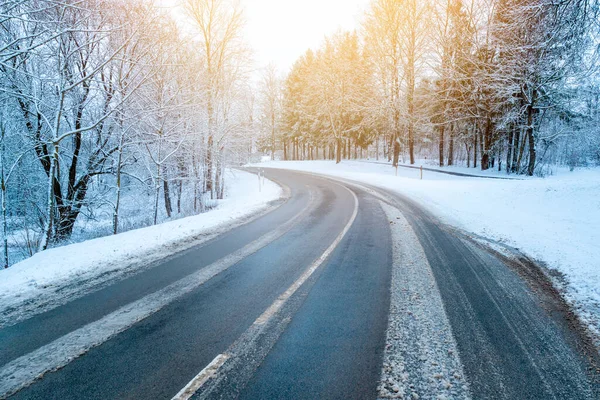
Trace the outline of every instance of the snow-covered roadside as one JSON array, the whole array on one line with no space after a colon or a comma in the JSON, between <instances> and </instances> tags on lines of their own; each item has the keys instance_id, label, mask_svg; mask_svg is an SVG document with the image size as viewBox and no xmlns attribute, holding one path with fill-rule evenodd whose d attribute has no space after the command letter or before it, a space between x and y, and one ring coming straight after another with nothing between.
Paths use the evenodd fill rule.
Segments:
<instances>
[{"instance_id":1,"label":"snow-covered roadside","mask_svg":"<svg viewBox=\"0 0 600 400\"><path fill-rule=\"evenodd\" d=\"M80 293L90 286L99 284L145 267L154 262L203 242L247 220L269 208L273 201L278 200L282 195L282 187L266 179L260 192L256 175L236 170L228 172L226 199L219 202L218 207L204 214L171 221L158 225L51 249L18 263L6 270L0 270L0 326L24 317L33 310L38 311L61 303L75 293Z\"/></svg>"},{"instance_id":2,"label":"snow-covered roadside","mask_svg":"<svg viewBox=\"0 0 600 400\"><path fill-rule=\"evenodd\" d=\"M401 193L415 199L447 223L468 232L516 248L530 257L563 274L565 279L555 282L566 289L565 296L585 323L600 337L600 169L578 170L574 172L562 171L548 178L531 178L520 180L503 180L461 177L425 171L423 180L419 179L419 170L400 168L397 177L390 165L345 161L338 165L328 161L312 161L308 162L269 162L258 164L262 167L283 168L318 173L364 182Z\"/></svg>"}]
</instances>

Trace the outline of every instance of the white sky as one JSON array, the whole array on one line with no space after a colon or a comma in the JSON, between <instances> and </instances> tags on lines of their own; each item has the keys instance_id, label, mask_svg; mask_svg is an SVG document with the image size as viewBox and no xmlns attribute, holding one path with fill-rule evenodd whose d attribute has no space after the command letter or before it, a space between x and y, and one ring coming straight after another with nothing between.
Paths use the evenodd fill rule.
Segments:
<instances>
[{"instance_id":1,"label":"white sky","mask_svg":"<svg viewBox=\"0 0 600 400\"><path fill-rule=\"evenodd\" d=\"M369 5L369 0L240 0L245 8L247 39L254 50L257 67L263 66L273 61L282 72L287 72L296 59L302 55L308 48L317 48L326 36L335 33L337 29L351 30L359 27L362 12Z\"/></svg>"},{"instance_id":2,"label":"white sky","mask_svg":"<svg viewBox=\"0 0 600 400\"><path fill-rule=\"evenodd\" d=\"M239 0L243 6L246 22L245 38L254 51L255 66L259 68L273 62L281 72L287 72L294 62L298 58L309 48L315 49L320 45L326 36L335 33L338 29L351 30L359 27L362 14L371 0ZM170 6L177 4L179 0L159 0L159 4Z\"/></svg>"}]
</instances>

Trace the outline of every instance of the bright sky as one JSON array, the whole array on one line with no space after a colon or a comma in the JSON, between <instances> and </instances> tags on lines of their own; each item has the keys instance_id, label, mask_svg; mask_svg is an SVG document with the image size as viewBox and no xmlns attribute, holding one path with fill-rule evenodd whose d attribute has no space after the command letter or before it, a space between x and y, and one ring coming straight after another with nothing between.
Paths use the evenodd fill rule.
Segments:
<instances>
[{"instance_id":1,"label":"bright sky","mask_svg":"<svg viewBox=\"0 0 600 400\"><path fill-rule=\"evenodd\" d=\"M240 0L245 9L247 25L247 40L254 49L257 66L262 66L272 62L283 72L287 72L296 59L302 55L308 48L317 48L326 36L335 33L337 29L351 30L359 27L362 11L367 8L370 0Z\"/></svg>"},{"instance_id":2,"label":"bright sky","mask_svg":"<svg viewBox=\"0 0 600 400\"><path fill-rule=\"evenodd\" d=\"M281 72L287 72L297 58L301 56L308 48L315 49L320 45L326 36L335 33L338 29L351 30L359 27L362 12L367 8L370 0L239 0L244 7L246 22L246 39L254 51L256 66L259 68L273 62ZM158 0L160 4L167 6L177 4L180 0Z\"/></svg>"}]
</instances>

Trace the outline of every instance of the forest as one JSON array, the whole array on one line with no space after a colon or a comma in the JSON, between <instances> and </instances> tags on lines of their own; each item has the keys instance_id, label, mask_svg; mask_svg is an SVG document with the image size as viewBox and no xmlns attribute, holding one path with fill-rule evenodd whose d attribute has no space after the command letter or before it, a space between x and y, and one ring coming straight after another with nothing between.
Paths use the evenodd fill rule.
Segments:
<instances>
[{"instance_id":1,"label":"forest","mask_svg":"<svg viewBox=\"0 0 600 400\"><path fill-rule=\"evenodd\" d=\"M600 164L598 45L598 3L594 0L371 0L355 31L340 31L324 39L320 47L307 50L287 72L272 65L257 70L252 61L252 50L244 37L244 9L236 0L181 0L180 17L148 0L1 0L0 5L0 169L3 253L4 268L48 248L205 212L226 196L227 168L246 164L259 151L281 160L335 160L367 158L398 163L437 162L440 166L463 165L484 170L495 168L510 174L546 176L556 164L573 168Z\"/></svg>"},{"instance_id":2,"label":"forest","mask_svg":"<svg viewBox=\"0 0 600 400\"><path fill-rule=\"evenodd\" d=\"M184 33L169 12L145 0L3 0L0 5L0 129L2 140L0 149L2 201L3 266L53 246L78 239L105 235L160 222L166 219L203 212L224 196L225 162L235 162L250 150L249 130L252 122L252 91L246 78L249 72L249 50L242 37L242 10L225 1L188 0L183 7L190 28Z\"/></svg>"},{"instance_id":3,"label":"forest","mask_svg":"<svg viewBox=\"0 0 600 400\"><path fill-rule=\"evenodd\" d=\"M554 164L574 167L600 164L598 52L598 3L585 0L427 0L373 0L362 19L362 26L353 32L339 32L326 39L320 48L307 51L294 65L289 74L279 80L273 130L263 134L262 148L281 152L281 158L288 160L380 158L394 163L415 163L418 158L446 166L459 164L483 170L496 168L510 174L546 175Z\"/></svg>"}]
</instances>

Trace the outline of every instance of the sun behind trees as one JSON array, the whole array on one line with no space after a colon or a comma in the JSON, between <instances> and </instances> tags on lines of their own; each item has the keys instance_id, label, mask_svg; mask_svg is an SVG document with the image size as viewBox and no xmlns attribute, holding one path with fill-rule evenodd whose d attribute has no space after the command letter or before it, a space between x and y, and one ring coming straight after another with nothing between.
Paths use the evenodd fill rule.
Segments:
<instances>
[{"instance_id":1,"label":"sun behind trees","mask_svg":"<svg viewBox=\"0 0 600 400\"><path fill-rule=\"evenodd\" d=\"M416 158L438 159L440 166L455 164L459 159L468 165L486 170L495 167L508 173L543 174L548 164L583 165L600 162L600 140L593 127L598 123L597 100L600 92L594 79L598 75L595 49L597 4L594 0L554 2L549 0L439 0L373 0L363 19L363 26L359 33L339 33L329 38L317 51L309 51L296 62L286 80L281 118L284 125L279 140L284 159L333 159L386 156L396 166L401 160L414 164Z\"/></svg>"},{"instance_id":2,"label":"sun behind trees","mask_svg":"<svg viewBox=\"0 0 600 400\"><path fill-rule=\"evenodd\" d=\"M316 52L308 51L294 66L286 81L284 90L283 117L285 125L282 142L285 159L318 159L320 153L323 158L335 158L337 162L349 157L352 151L356 152L359 145L367 146L366 140L374 124L366 119L374 115L368 113L369 103L374 98L370 93L372 86L368 72L367 61L359 44L358 36L354 33L341 33L326 40L323 48Z\"/></svg>"},{"instance_id":3,"label":"sun behind trees","mask_svg":"<svg viewBox=\"0 0 600 400\"><path fill-rule=\"evenodd\" d=\"M273 67L266 69L256 88L251 83L250 53L243 36L244 16L236 0L183 0L183 30L168 12L145 0L16 0L0 2L0 179L5 265L9 239L15 260L55 245L113 233L205 211L225 196L225 167L246 163L256 148L283 159L311 159L386 158L394 164L422 159L439 160L440 166L460 163L484 169L497 168L513 174L546 174L548 165L559 164L575 167L600 162L599 107L600 91L597 66L598 0L372 0L356 32L339 32L326 39L320 49L308 50L282 79Z\"/></svg>"}]
</instances>

